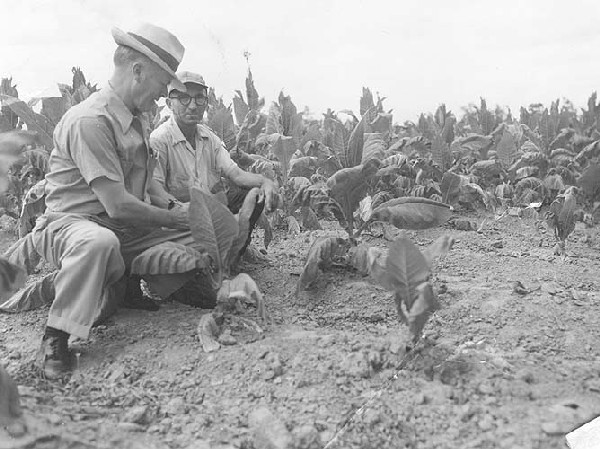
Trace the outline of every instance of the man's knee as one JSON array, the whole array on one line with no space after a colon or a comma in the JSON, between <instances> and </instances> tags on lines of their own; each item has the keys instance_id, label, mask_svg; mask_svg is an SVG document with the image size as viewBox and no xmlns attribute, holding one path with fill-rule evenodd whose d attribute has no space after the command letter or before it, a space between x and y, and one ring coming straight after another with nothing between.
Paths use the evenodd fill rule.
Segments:
<instances>
[{"instance_id":1,"label":"man's knee","mask_svg":"<svg viewBox=\"0 0 600 449\"><path fill-rule=\"evenodd\" d=\"M120 248L120 243L116 235L111 231L107 229L99 227L97 230L86 239L85 244L86 250L95 252L99 255L116 251L119 252Z\"/></svg>"}]
</instances>

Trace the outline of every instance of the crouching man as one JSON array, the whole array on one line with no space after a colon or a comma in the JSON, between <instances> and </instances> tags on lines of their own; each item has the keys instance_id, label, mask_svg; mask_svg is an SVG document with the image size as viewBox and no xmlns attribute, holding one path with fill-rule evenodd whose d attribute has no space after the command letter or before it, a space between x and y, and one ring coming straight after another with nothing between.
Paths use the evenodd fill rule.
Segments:
<instances>
[{"instance_id":1,"label":"crouching man","mask_svg":"<svg viewBox=\"0 0 600 449\"><path fill-rule=\"evenodd\" d=\"M147 249L167 241L194 247L203 258L202 248L197 248L189 231L188 216L186 207L163 208L150 204L149 198L157 198L158 204L168 201L169 196L152 177L156 158L148 142L150 129L142 113L152 110L157 99L166 95L169 83L177 84L175 73L184 53L184 47L175 36L166 30L149 24L145 24L129 32L114 28L112 32L117 48L114 54L114 72L109 82L102 89L68 111L56 127L46 190L47 211L38 221L32 233L33 242L38 252L58 269L54 282L55 292L37 361L46 377L56 378L69 368L68 337L72 335L85 339L115 293L115 285L124 285L132 259ZM133 308L147 308L139 286L139 278L132 278L125 296ZM173 279L172 291L180 288L198 274L189 272L181 275L166 275L165 279Z\"/></svg>"},{"instance_id":2,"label":"crouching man","mask_svg":"<svg viewBox=\"0 0 600 449\"><path fill-rule=\"evenodd\" d=\"M277 186L268 178L242 170L231 158L222 141L202 121L208 102L207 87L201 75L186 71L178 72L178 82L171 83L168 88L167 105L171 111L171 117L151 133L150 142L152 149L158 152L158 163L154 177L172 197L170 202L188 202L190 198L190 185L212 193L221 191L221 176L231 182L226 194L227 207L235 214L239 211L250 188L259 187L261 191L257 204L250 218L250 234L264 207L269 213L276 206L277 194ZM250 239L249 235L246 244L240 251L244 251Z\"/></svg>"}]
</instances>

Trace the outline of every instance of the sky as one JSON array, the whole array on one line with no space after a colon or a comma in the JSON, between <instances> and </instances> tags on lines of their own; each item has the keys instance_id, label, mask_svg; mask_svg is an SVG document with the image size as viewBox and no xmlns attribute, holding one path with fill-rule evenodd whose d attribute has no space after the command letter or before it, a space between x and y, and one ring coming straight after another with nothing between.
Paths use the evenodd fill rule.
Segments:
<instances>
[{"instance_id":1,"label":"sky","mask_svg":"<svg viewBox=\"0 0 600 449\"><path fill-rule=\"evenodd\" d=\"M249 62L259 95L265 98L267 106L284 90L301 112L306 106L316 117L328 110L351 109L358 115L362 87L369 87L374 95L385 97L384 108L393 110L395 122L416 121L420 113L434 112L442 102L457 115L470 104L479 104L480 97L485 98L489 107L511 108L517 116L521 106L567 98L577 107L584 107L590 94L600 87L600 2L583 0L560 1L548 0L445 0L326 0L314 1L254 0L250 1L154 0L0 0L4 17L0 47L0 77L12 76L23 98L54 90L57 82L71 84L71 66L80 66L88 80L101 85L111 76L115 45L109 30L114 25L126 30L143 20L164 27L176 34L187 49L179 69L199 72L228 105L236 89L244 90L248 66L243 52L250 52ZM6 20L8 10L13 20Z\"/></svg>"}]
</instances>

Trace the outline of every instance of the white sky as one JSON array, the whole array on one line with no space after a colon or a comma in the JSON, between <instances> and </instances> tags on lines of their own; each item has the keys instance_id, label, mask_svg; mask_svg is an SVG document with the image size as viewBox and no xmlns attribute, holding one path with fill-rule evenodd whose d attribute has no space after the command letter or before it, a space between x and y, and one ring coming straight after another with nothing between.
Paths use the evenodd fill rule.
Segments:
<instances>
[{"instance_id":1,"label":"white sky","mask_svg":"<svg viewBox=\"0 0 600 449\"><path fill-rule=\"evenodd\" d=\"M124 26L142 20L165 27L177 35L187 50L180 68L199 72L228 104L236 88L245 91L246 62L242 53L248 49L256 87L268 104L276 99L280 90L290 96L300 111L307 105L313 113L320 114L328 109L353 109L357 114L362 85L386 97L384 107L394 110L394 121L416 120L419 112L433 112L441 102L458 115L461 108L484 97L490 106L511 107L516 115L520 106L541 102L548 105L555 98L569 98L578 107L585 106L588 96L600 86L600 2L592 0L557 1L551 0L406 0L386 1L332 0L287 2L283 0L208 1L196 0L51 0L1 0L3 19L0 47L0 76L12 76L23 98L33 95L59 82L71 83L71 66L80 66L89 80L100 85L110 76L115 45L110 32L111 25Z\"/></svg>"}]
</instances>

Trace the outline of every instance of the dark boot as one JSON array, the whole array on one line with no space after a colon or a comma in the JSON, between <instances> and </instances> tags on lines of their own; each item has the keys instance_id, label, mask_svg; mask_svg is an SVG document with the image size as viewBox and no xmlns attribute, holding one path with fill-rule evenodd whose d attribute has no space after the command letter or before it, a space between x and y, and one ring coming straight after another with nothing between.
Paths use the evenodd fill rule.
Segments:
<instances>
[{"instance_id":1,"label":"dark boot","mask_svg":"<svg viewBox=\"0 0 600 449\"><path fill-rule=\"evenodd\" d=\"M49 327L46 327L45 333L43 337L41 345L37 355L36 364L46 378L52 380L57 379L70 370L71 366L70 354L68 348L68 342L69 334L60 330Z\"/></svg>"}]
</instances>

